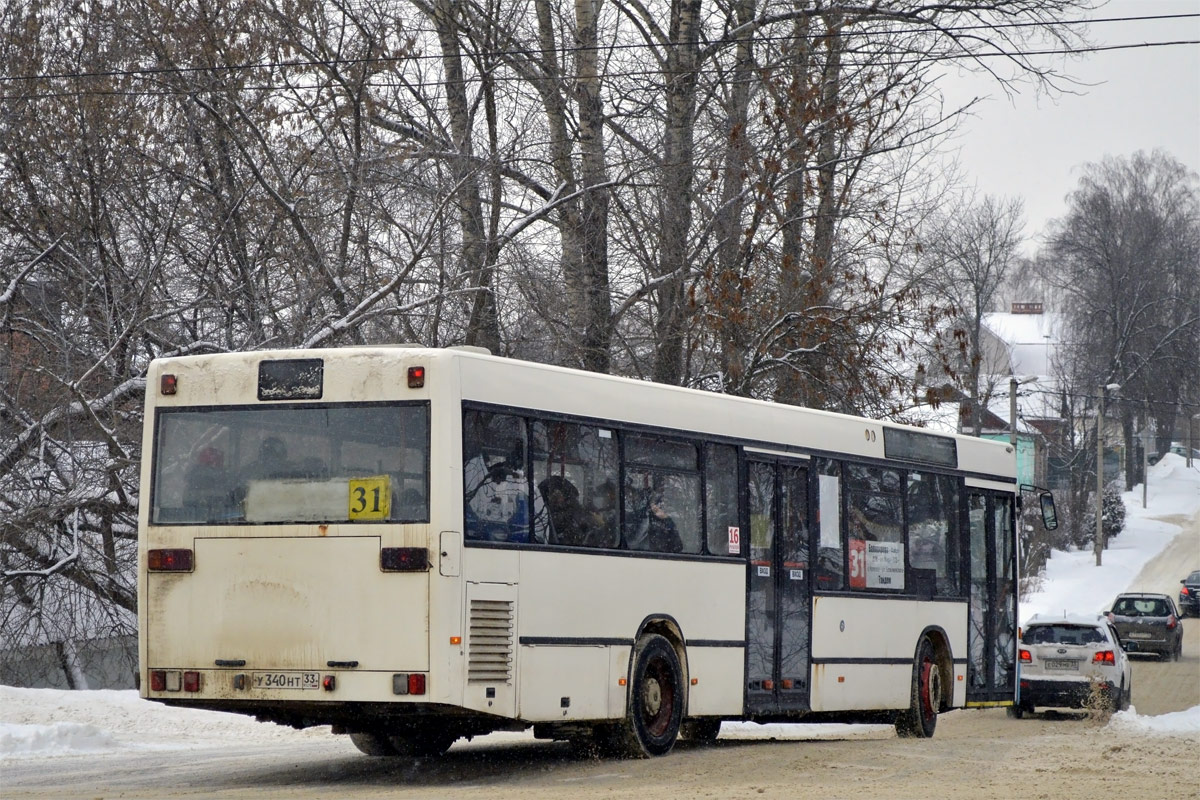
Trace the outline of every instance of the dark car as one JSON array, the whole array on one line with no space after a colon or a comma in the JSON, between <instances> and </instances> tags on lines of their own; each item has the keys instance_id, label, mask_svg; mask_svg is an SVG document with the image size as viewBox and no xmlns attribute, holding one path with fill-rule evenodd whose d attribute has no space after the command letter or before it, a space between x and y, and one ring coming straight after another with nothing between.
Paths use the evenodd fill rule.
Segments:
<instances>
[{"instance_id":1,"label":"dark car","mask_svg":"<svg viewBox=\"0 0 1200 800\"><path fill-rule=\"evenodd\" d=\"M1164 659L1178 660L1182 650L1182 626L1179 621L1179 615L1172 600L1168 595L1145 593L1126 593L1118 596L1114 601L1108 616L1120 637L1126 650L1132 653L1155 653Z\"/></svg>"},{"instance_id":2,"label":"dark car","mask_svg":"<svg viewBox=\"0 0 1200 800\"><path fill-rule=\"evenodd\" d=\"M1183 616L1189 615L1200 616L1200 569L1192 572L1184 579L1180 581L1182 585L1179 594L1179 607Z\"/></svg>"}]
</instances>

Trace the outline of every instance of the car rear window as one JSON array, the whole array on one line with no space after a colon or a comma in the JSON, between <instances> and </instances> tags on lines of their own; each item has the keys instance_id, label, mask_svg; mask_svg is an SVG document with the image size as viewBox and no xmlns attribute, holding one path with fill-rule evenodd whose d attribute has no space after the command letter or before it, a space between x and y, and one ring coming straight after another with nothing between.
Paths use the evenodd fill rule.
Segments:
<instances>
[{"instance_id":1,"label":"car rear window","mask_svg":"<svg viewBox=\"0 0 1200 800\"><path fill-rule=\"evenodd\" d=\"M1104 634L1096 627L1080 625L1056 624L1052 625L1038 625L1027 627L1021 642L1028 645L1043 644L1084 645L1102 643L1106 641Z\"/></svg>"},{"instance_id":2,"label":"car rear window","mask_svg":"<svg viewBox=\"0 0 1200 800\"><path fill-rule=\"evenodd\" d=\"M1166 617L1171 613L1165 600L1156 598L1122 598L1117 601L1113 608L1113 613L1124 616L1157 616Z\"/></svg>"}]
</instances>

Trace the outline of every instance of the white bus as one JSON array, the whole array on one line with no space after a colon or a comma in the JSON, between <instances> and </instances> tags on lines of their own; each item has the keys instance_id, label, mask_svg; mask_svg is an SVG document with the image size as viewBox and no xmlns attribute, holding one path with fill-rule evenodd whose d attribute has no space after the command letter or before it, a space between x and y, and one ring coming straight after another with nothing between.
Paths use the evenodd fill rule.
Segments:
<instances>
[{"instance_id":1,"label":"white bus","mask_svg":"<svg viewBox=\"0 0 1200 800\"><path fill-rule=\"evenodd\" d=\"M1014 456L1004 444L846 416L495 357L477 350L392 346L225 354L155 360L148 376L139 531L140 694L167 704L238 712L297 727L331 725L370 755L441 754L458 738L532 726L536 736L571 740L630 755L665 755L679 736L714 738L722 720L887 720L905 735L932 736L939 711L967 706L1012 704L1015 690L1016 588Z\"/></svg>"}]
</instances>

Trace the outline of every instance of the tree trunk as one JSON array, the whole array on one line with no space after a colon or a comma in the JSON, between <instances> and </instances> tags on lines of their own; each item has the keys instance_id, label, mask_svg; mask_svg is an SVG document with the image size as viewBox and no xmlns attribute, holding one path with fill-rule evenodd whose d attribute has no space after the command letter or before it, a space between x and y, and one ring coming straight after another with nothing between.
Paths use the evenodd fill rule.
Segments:
<instances>
[{"instance_id":1,"label":"tree trunk","mask_svg":"<svg viewBox=\"0 0 1200 800\"><path fill-rule=\"evenodd\" d=\"M692 217L692 186L694 174L694 137L697 73L699 59L698 40L701 0L672 0L669 40L664 79L666 83L665 114L659 207L660 230L658 276L662 280L657 295L656 350L652 379L660 383L679 384L683 379L683 347L687 318L687 303L684 290L688 268L688 238Z\"/></svg>"},{"instance_id":2,"label":"tree trunk","mask_svg":"<svg viewBox=\"0 0 1200 800\"><path fill-rule=\"evenodd\" d=\"M465 340L467 344L481 346L493 351L501 349L493 283L493 265L488 261L489 250L480 194L480 187L474 161L470 114L460 48L456 33L456 22L461 16L461 0L435 0L432 20L437 31L445 74L444 88L455 155L452 172L456 185L455 192L462 238L462 268L475 290Z\"/></svg>"}]
</instances>

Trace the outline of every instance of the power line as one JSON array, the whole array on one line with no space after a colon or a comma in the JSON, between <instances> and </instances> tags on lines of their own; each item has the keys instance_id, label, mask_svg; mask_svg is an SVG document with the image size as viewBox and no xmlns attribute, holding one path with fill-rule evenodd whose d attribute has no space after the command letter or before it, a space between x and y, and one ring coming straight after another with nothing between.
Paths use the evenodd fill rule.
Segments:
<instances>
[{"instance_id":1,"label":"power line","mask_svg":"<svg viewBox=\"0 0 1200 800\"><path fill-rule=\"evenodd\" d=\"M177 75L206 72L232 72L249 70L307 68L322 66L351 66L442 59L440 54L334 59L303 59L230 65L151 67L122 70L103 70L80 72L39 73L28 75L0 76L0 83L45 80L71 80L122 77L148 78L163 75ZM905 32L910 34L927 33L950 34L974 31L1107 23L1186 19L1199 18L1199 13L1186 14L1115 17L1092 20L1067 20L1059 22L1028 22L916 28ZM1100 51L1200 43L1200 41L1174 41L1170 42L1150 42L1056 50L948 54L944 56L932 56L905 63L917 63L962 58L1007 57L1042 55L1074 55ZM650 49L652 45L645 43L603 45L595 48L569 47L562 48L480 51L474 55L491 59L509 56L530 56L567 55L589 50L609 52L620 50ZM851 34L853 38L894 35L896 31L855 31ZM753 42L793 41L792 35L750 37ZM840 33L818 35L817 39L840 37ZM433 35L434 31L417 29L413 32ZM732 45L744 40L735 37L726 43ZM643 73L624 73L632 78Z\"/></svg>"},{"instance_id":2,"label":"power line","mask_svg":"<svg viewBox=\"0 0 1200 800\"><path fill-rule=\"evenodd\" d=\"M988 53L950 53L939 55L929 55L889 62L888 66L897 67L960 60L980 60L996 58L1011 60L1018 57L1079 55L1088 53L1135 49L1200 45L1200 40L1178 40L1051 50L1008 51ZM139 70L105 73L81 73L77 75L46 75L45 79L116 77L146 79L159 74L180 74L192 72L279 68L349 65L381 60L371 59L350 59L306 62L280 62L272 64L232 67L166 68L157 71ZM128 90L106 89L81 89L0 96L5 101L53 99L78 96L155 97L192 94L214 90L208 87L187 86L176 88ZM330 82L316 84L271 84L234 87L237 91L314 91L329 87ZM660 69L606 73L603 78L651 78L664 77ZM486 80L495 83L526 81L523 77L489 75ZM846 68L878 66L873 60L847 64ZM484 81L483 77L462 78L461 83L470 84ZM872 53L875 58L899 54L903 51ZM700 69L697 74L717 74L715 69ZM364 85L369 88L389 88L369 81ZM430 82L439 86L448 83L444 79ZM34 80L35 76L5 80ZM384 61L402 61L407 59L391 58Z\"/></svg>"}]
</instances>

